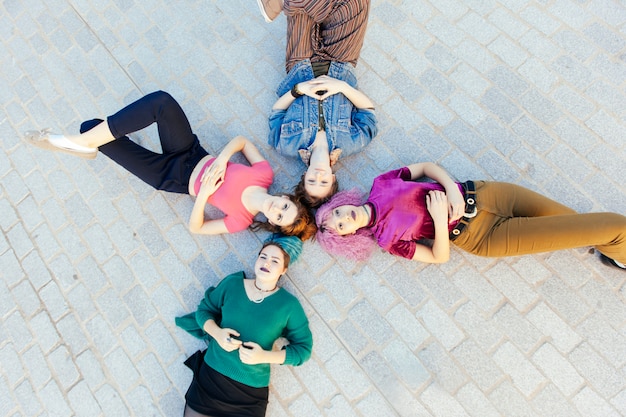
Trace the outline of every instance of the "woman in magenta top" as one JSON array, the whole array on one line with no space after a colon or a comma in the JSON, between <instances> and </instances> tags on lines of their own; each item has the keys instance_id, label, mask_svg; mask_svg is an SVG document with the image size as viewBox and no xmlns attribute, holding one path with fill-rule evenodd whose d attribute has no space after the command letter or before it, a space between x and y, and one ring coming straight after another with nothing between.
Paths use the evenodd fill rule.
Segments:
<instances>
[{"instance_id":1,"label":"woman in magenta top","mask_svg":"<svg viewBox=\"0 0 626 417\"><path fill-rule=\"evenodd\" d=\"M375 179L366 202L356 190L338 193L316 213L316 221L319 228L316 237L325 250L359 260L367 259L376 243L386 251L405 258L430 263L441 263L448 261L450 242L473 254L491 257L513 256L594 245L600 252L604 262L622 268L626 260L626 216L614 213L592 213L580 214L567 207L525 188L513 184L494 182L470 181L460 184L453 181L444 170L432 163L419 163L385 173ZM437 182L414 182L420 177L429 177ZM431 240L433 244L427 244L423 239Z\"/></svg>"},{"instance_id":2,"label":"woman in magenta top","mask_svg":"<svg viewBox=\"0 0 626 417\"><path fill-rule=\"evenodd\" d=\"M258 223L261 227L288 235L294 235L306 240L314 233L315 227L307 208L288 195L276 196L267 193L274 177L272 169L256 147L244 137L238 136L231 140L217 157L211 156L201 146L197 137L192 131L185 113L173 97L166 92L158 91L141 98L107 118L106 122L98 118L82 123L79 135L51 135L47 130L26 132L25 140L35 146L48 150L58 151L93 160L100 151L148 184L159 190L188 194L196 198L189 222L190 232L204 234L220 234L241 231L253 224L255 215L261 212L267 219L268 223ZM162 153L152 152L129 139L127 135L153 124L157 124ZM223 219L206 219L205 208L207 203L216 206L226 215ZM250 166L230 163L229 159L237 152L242 152Z\"/></svg>"}]
</instances>

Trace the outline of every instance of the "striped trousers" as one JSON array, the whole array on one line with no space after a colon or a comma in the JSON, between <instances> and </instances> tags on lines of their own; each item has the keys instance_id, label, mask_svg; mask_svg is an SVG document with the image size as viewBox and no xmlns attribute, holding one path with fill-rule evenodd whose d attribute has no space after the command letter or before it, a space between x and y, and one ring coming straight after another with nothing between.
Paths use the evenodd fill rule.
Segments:
<instances>
[{"instance_id":1,"label":"striped trousers","mask_svg":"<svg viewBox=\"0 0 626 417\"><path fill-rule=\"evenodd\" d=\"M284 0L283 11L287 18L286 69L288 73L297 62L308 59L312 62L327 61L347 62L356 65L364 40L369 12L370 0Z\"/></svg>"}]
</instances>

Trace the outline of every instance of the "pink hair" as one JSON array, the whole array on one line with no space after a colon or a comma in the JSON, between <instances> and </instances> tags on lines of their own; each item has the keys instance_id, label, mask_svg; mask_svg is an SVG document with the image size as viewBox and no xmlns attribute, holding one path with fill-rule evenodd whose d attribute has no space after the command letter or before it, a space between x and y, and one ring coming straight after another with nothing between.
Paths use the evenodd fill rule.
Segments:
<instances>
[{"instance_id":1,"label":"pink hair","mask_svg":"<svg viewBox=\"0 0 626 417\"><path fill-rule=\"evenodd\" d=\"M370 257L376 245L372 232L367 228L359 228L356 233L342 236L336 233L335 228L327 227L326 225L330 218L334 209L343 205L350 205L359 206L365 204L365 195L359 190L353 187L353 189L337 193L326 203L319 207L316 213L316 221L318 228L315 238L326 252L339 255L355 261L363 261Z\"/></svg>"}]
</instances>

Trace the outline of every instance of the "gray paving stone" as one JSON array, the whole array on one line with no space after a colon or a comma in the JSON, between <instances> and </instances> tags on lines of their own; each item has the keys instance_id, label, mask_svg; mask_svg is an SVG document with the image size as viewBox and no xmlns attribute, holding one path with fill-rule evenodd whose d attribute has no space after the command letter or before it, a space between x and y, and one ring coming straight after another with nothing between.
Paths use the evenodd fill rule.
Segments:
<instances>
[{"instance_id":1,"label":"gray paving stone","mask_svg":"<svg viewBox=\"0 0 626 417\"><path fill-rule=\"evenodd\" d=\"M567 81L571 83L578 88L582 89L588 85L593 81L592 74L587 68L569 56L561 56L552 63L552 68L558 73Z\"/></svg>"},{"instance_id":2,"label":"gray paving stone","mask_svg":"<svg viewBox=\"0 0 626 417\"><path fill-rule=\"evenodd\" d=\"M42 409L42 405L36 395L36 392L30 384L27 379L15 388L14 394L20 404L21 410L28 415L36 415ZM3 401L3 404L6 406L12 402L8 401Z\"/></svg>"},{"instance_id":3,"label":"gray paving stone","mask_svg":"<svg viewBox=\"0 0 626 417\"><path fill-rule=\"evenodd\" d=\"M553 385L549 384L534 398L532 404L537 411L541 413L541 415L551 415L560 417L573 416L581 416L557 388Z\"/></svg>"},{"instance_id":4,"label":"gray paving stone","mask_svg":"<svg viewBox=\"0 0 626 417\"><path fill-rule=\"evenodd\" d=\"M308 394L304 394L290 404L289 408L289 412L296 416L303 416L318 415L320 412L319 408L317 407Z\"/></svg>"},{"instance_id":5,"label":"gray paving stone","mask_svg":"<svg viewBox=\"0 0 626 417\"><path fill-rule=\"evenodd\" d=\"M453 356L461 365L465 371L479 387L485 390L493 386L502 376L501 370L497 368L493 360L481 351L478 344L468 339L464 341L452 351Z\"/></svg>"},{"instance_id":6,"label":"gray paving stone","mask_svg":"<svg viewBox=\"0 0 626 417\"><path fill-rule=\"evenodd\" d=\"M541 336L540 332L523 316L516 310L507 303L494 315L495 323L507 334L509 338L516 346L526 353L530 351L536 344L540 342Z\"/></svg>"},{"instance_id":7,"label":"gray paving stone","mask_svg":"<svg viewBox=\"0 0 626 417\"><path fill-rule=\"evenodd\" d=\"M119 393L112 388L109 384L105 384L100 388L96 391L95 395L99 405L103 410L105 415L128 415L129 413L127 406L123 402L120 397Z\"/></svg>"},{"instance_id":8,"label":"gray paving stone","mask_svg":"<svg viewBox=\"0 0 626 417\"><path fill-rule=\"evenodd\" d=\"M592 346L606 359L615 366L623 362L623 352L626 345L626 337L622 334L616 331L598 314L593 314L583 321L577 328L577 332L583 336L588 343Z\"/></svg>"},{"instance_id":9,"label":"gray paving stone","mask_svg":"<svg viewBox=\"0 0 626 417\"><path fill-rule=\"evenodd\" d=\"M13 345L9 343L0 348L0 361L3 374L9 385L13 386L17 384L24 374L24 369L21 364L18 354L15 350Z\"/></svg>"},{"instance_id":10,"label":"gray paving stone","mask_svg":"<svg viewBox=\"0 0 626 417\"><path fill-rule=\"evenodd\" d=\"M484 417L495 417L500 415L498 411L494 407L480 389L471 383L468 383L458 391L456 396L460 404L464 406L466 412L473 417L483 416Z\"/></svg>"},{"instance_id":11,"label":"gray paving stone","mask_svg":"<svg viewBox=\"0 0 626 417\"><path fill-rule=\"evenodd\" d=\"M547 125L554 125L562 115L562 112L548 99L535 90L530 90L525 95L520 98L520 102L524 108L539 120Z\"/></svg>"},{"instance_id":12,"label":"gray paving stone","mask_svg":"<svg viewBox=\"0 0 626 417\"><path fill-rule=\"evenodd\" d=\"M38 346L34 346L21 353L22 359L28 372L28 379L32 384L36 390L40 392L44 389L44 384L49 381L52 375L51 371L46 364L45 358ZM45 394L41 398L45 401Z\"/></svg>"},{"instance_id":13,"label":"gray paving stone","mask_svg":"<svg viewBox=\"0 0 626 417\"><path fill-rule=\"evenodd\" d=\"M559 389L565 396L570 396L578 390L584 382L584 380L567 360L554 349L550 344L546 343L539 348L532 356L532 360L542 371Z\"/></svg>"},{"instance_id":14,"label":"gray paving stone","mask_svg":"<svg viewBox=\"0 0 626 417\"><path fill-rule=\"evenodd\" d=\"M64 390L69 388L76 383L79 377L79 374L71 356L67 349L63 346L60 346L50 353L48 357L51 362L52 368L56 377Z\"/></svg>"},{"instance_id":15,"label":"gray paving stone","mask_svg":"<svg viewBox=\"0 0 626 417\"><path fill-rule=\"evenodd\" d=\"M485 315L483 311L479 310L475 303L469 302L459 308L456 312L454 316L455 321L461 324L466 333L470 335L473 341L477 343L485 350L489 350L497 344L504 334L489 317Z\"/></svg>"},{"instance_id":16,"label":"gray paving stone","mask_svg":"<svg viewBox=\"0 0 626 417\"><path fill-rule=\"evenodd\" d=\"M606 78L613 84L619 84L619 80L623 79L626 75L626 67L623 62L615 62L611 59L610 55L601 53L594 57L589 66L596 71L601 74Z\"/></svg>"},{"instance_id":17,"label":"gray paving stone","mask_svg":"<svg viewBox=\"0 0 626 417\"><path fill-rule=\"evenodd\" d=\"M590 115L594 108L593 104L586 99L585 97L566 86L560 86L553 92L553 98L562 106L576 117L583 119Z\"/></svg>"},{"instance_id":18,"label":"gray paving stone","mask_svg":"<svg viewBox=\"0 0 626 417\"><path fill-rule=\"evenodd\" d=\"M509 381L506 381L499 385L489 394L489 398L493 404L495 404L502 415L513 416L518 416L539 417L539 414L536 413L523 397Z\"/></svg>"},{"instance_id":19,"label":"gray paving stone","mask_svg":"<svg viewBox=\"0 0 626 417\"><path fill-rule=\"evenodd\" d=\"M310 360L298 367L294 368L294 372L302 382L312 399L317 404L324 403L334 396L337 392L337 387L327 373L325 366L314 360Z\"/></svg>"},{"instance_id":20,"label":"gray paving stone","mask_svg":"<svg viewBox=\"0 0 626 417\"><path fill-rule=\"evenodd\" d=\"M471 40L464 40L459 46L455 48L455 54L459 56L465 63L480 73L484 74L497 65L498 61L494 58L490 52L486 50L483 46Z\"/></svg>"},{"instance_id":21,"label":"gray paving stone","mask_svg":"<svg viewBox=\"0 0 626 417\"><path fill-rule=\"evenodd\" d=\"M562 353L567 354L581 341L581 337L565 322L548 307L544 303L540 303L529 312L527 317L535 327L542 331L544 335L549 336L552 344Z\"/></svg>"},{"instance_id":22,"label":"gray paving stone","mask_svg":"<svg viewBox=\"0 0 626 417\"><path fill-rule=\"evenodd\" d=\"M378 404L375 409L381 409L381 415L386 415L389 404L393 405L394 411L402 416L414 414L425 415L426 410L393 376L393 372L386 364L383 358L376 352L372 352L359 361L359 362L379 389L380 393L377 392L366 397L365 404L370 404L372 398L378 398ZM364 406L363 401L357 407L362 410ZM380 394L385 398L386 402L381 401Z\"/></svg>"},{"instance_id":23,"label":"gray paving stone","mask_svg":"<svg viewBox=\"0 0 626 417\"><path fill-rule=\"evenodd\" d=\"M486 91L490 84L476 71L469 66L463 63L462 63L451 73L450 78L454 81L470 96L474 98L479 97Z\"/></svg>"},{"instance_id":24,"label":"gray paving stone","mask_svg":"<svg viewBox=\"0 0 626 417\"><path fill-rule=\"evenodd\" d=\"M584 29L583 32L594 42L599 46L611 53L616 53L623 49L626 44L626 41L620 36L599 23L594 23Z\"/></svg>"},{"instance_id":25,"label":"gray paving stone","mask_svg":"<svg viewBox=\"0 0 626 417\"><path fill-rule=\"evenodd\" d=\"M382 317L371 304L365 301L361 301L349 310L347 315L351 320L354 323L360 328L363 333L377 345L381 345L390 339L393 332L392 328Z\"/></svg>"},{"instance_id":26,"label":"gray paving stone","mask_svg":"<svg viewBox=\"0 0 626 417\"><path fill-rule=\"evenodd\" d=\"M497 116L505 122L509 124L521 114L521 111L518 107L495 88L491 88L482 96L481 103Z\"/></svg>"},{"instance_id":27,"label":"gray paving stone","mask_svg":"<svg viewBox=\"0 0 626 417\"><path fill-rule=\"evenodd\" d=\"M398 7L405 13L410 16L414 19L421 23L425 22L432 17L435 12L434 6L432 6L429 2L422 0L417 0L414 2L402 2Z\"/></svg>"},{"instance_id":28,"label":"gray paving stone","mask_svg":"<svg viewBox=\"0 0 626 417\"><path fill-rule=\"evenodd\" d=\"M583 12L583 10L575 1L565 0L559 0L549 6L549 10L552 14L572 27L576 29L582 28L592 18L588 14Z\"/></svg>"},{"instance_id":29,"label":"gray paving stone","mask_svg":"<svg viewBox=\"0 0 626 417\"><path fill-rule=\"evenodd\" d=\"M521 21L522 20L517 19L515 15L504 9L498 8L491 13L488 19L492 24L500 29L510 36L511 38L516 39L523 35L530 27Z\"/></svg>"},{"instance_id":30,"label":"gray paving stone","mask_svg":"<svg viewBox=\"0 0 626 417\"><path fill-rule=\"evenodd\" d=\"M597 395L594 391L587 387L585 387L574 397L572 401L578 409L581 414L583 415L592 417L605 415L606 416L617 416L617 412L603 399Z\"/></svg>"},{"instance_id":31,"label":"gray paving stone","mask_svg":"<svg viewBox=\"0 0 626 417\"><path fill-rule=\"evenodd\" d=\"M382 312L386 311L397 299L395 295L385 286L383 284L382 280L370 269L366 267L354 275L352 278L355 284L365 295L373 305L377 306L378 310Z\"/></svg>"},{"instance_id":32,"label":"gray paving stone","mask_svg":"<svg viewBox=\"0 0 626 417\"><path fill-rule=\"evenodd\" d=\"M611 398L622 390L626 378L623 372L618 372L608 363L601 358L589 345L582 343L570 354L569 359L577 370L591 385L594 389L604 397Z\"/></svg>"},{"instance_id":33,"label":"gray paving stone","mask_svg":"<svg viewBox=\"0 0 626 417\"><path fill-rule=\"evenodd\" d=\"M340 351L324 363L324 367L343 394L351 401L363 396L369 388L369 382L366 375L357 365L353 359L344 351Z\"/></svg>"},{"instance_id":34,"label":"gray paving stone","mask_svg":"<svg viewBox=\"0 0 626 417\"><path fill-rule=\"evenodd\" d=\"M430 376L428 372L421 362L415 357L410 349L403 343L397 340L393 340L381 351L384 357L399 376L401 380L408 386L409 390L414 391L423 386L429 380Z\"/></svg>"},{"instance_id":35,"label":"gray paving stone","mask_svg":"<svg viewBox=\"0 0 626 417\"><path fill-rule=\"evenodd\" d=\"M474 303L477 306L483 311L487 312L494 311L503 300L502 295L491 286L490 286L488 282L476 272L471 270L467 270L462 273L458 273L452 276L452 279L456 286L462 290Z\"/></svg>"},{"instance_id":36,"label":"gray paving stone","mask_svg":"<svg viewBox=\"0 0 626 417\"><path fill-rule=\"evenodd\" d=\"M287 399L291 399L300 395L303 391L303 387L299 380L295 376L292 371L284 367L280 367L273 371L272 379L272 385L276 391L276 395L280 398Z\"/></svg>"},{"instance_id":37,"label":"gray paving stone","mask_svg":"<svg viewBox=\"0 0 626 417\"><path fill-rule=\"evenodd\" d=\"M454 393L462 386L467 383L467 377L464 372L448 353L437 343L431 343L423 349L419 351L418 355L419 359L423 365L429 372L438 385L449 393Z\"/></svg>"},{"instance_id":38,"label":"gray paving stone","mask_svg":"<svg viewBox=\"0 0 626 417\"><path fill-rule=\"evenodd\" d=\"M456 399L441 389L435 384L431 384L422 394L420 397L421 401L432 411L433 415L439 417L455 415L462 416L466 414L461 405Z\"/></svg>"},{"instance_id":39,"label":"gray paving stone","mask_svg":"<svg viewBox=\"0 0 626 417\"><path fill-rule=\"evenodd\" d=\"M453 321L447 316L443 310L432 301L428 301L417 313L416 315L424 324L424 325L437 340L439 340L446 349L451 349L458 345L462 340L464 336L463 334Z\"/></svg>"},{"instance_id":40,"label":"gray paving stone","mask_svg":"<svg viewBox=\"0 0 626 417\"><path fill-rule=\"evenodd\" d=\"M512 383L528 398L541 387L545 382L544 376L540 374L533 364L528 361L523 354L510 343L506 342L494 353L493 358L501 369L507 369L507 373L512 379Z\"/></svg>"},{"instance_id":41,"label":"gray paving stone","mask_svg":"<svg viewBox=\"0 0 626 417\"><path fill-rule=\"evenodd\" d=\"M451 109L466 122L473 126L476 126L486 118L487 114L482 108L475 103L467 96L463 94L455 94L450 100L448 104Z\"/></svg>"},{"instance_id":42,"label":"gray paving stone","mask_svg":"<svg viewBox=\"0 0 626 417\"><path fill-rule=\"evenodd\" d=\"M525 311L536 302L537 296L535 292L523 282L520 278L510 267L503 265L498 265L489 270L485 275L496 288L506 296L507 300L513 304L518 311Z\"/></svg>"},{"instance_id":43,"label":"gray paving stone","mask_svg":"<svg viewBox=\"0 0 626 417\"><path fill-rule=\"evenodd\" d=\"M42 388L40 396L41 396L43 401L46 405L46 407L52 415L69 415L71 411L67 402L62 392L54 381L55 380L51 380L47 385Z\"/></svg>"}]
</instances>

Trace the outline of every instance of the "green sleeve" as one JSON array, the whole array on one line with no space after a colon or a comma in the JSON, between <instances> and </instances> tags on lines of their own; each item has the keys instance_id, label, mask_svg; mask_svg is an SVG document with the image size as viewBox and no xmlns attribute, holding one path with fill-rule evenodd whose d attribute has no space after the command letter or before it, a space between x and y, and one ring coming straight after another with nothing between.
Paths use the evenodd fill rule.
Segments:
<instances>
[{"instance_id":1,"label":"green sleeve","mask_svg":"<svg viewBox=\"0 0 626 417\"><path fill-rule=\"evenodd\" d=\"M204 298L200 303L195 314L196 321L199 327L203 328L206 321L210 319L214 320L219 325L221 321L221 312L224 301L225 295L229 288L233 280L241 279L245 278L243 272L237 272L226 277L215 287L211 287L206 290Z\"/></svg>"},{"instance_id":2,"label":"green sleeve","mask_svg":"<svg viewBox=\"0 0 626 417\"><path fill-rule=\"evenodd\" d=\"M284 337L288 339L290 343L286 347L286 356L284 365L300 366L310 358L313 344L313 338L309 326L308 320L298 300L294 296L294 305L284 332Z\"/></svg>"}]
</instances>

